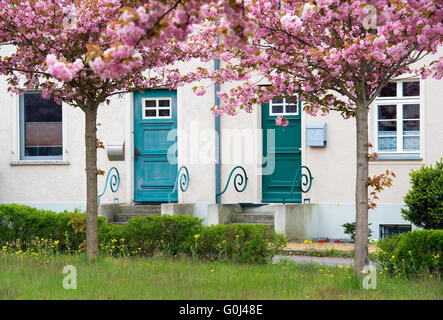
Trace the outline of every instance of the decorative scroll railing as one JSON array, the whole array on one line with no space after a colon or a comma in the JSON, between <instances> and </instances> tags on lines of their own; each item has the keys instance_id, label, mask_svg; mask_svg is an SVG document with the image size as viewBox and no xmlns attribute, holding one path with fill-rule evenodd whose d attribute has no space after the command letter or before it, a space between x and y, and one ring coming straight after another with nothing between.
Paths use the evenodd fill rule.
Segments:
<instances>
[{"instance_id":1,"label":"decorative scroll railing","mask_svg":"<svg viewBox=\"0 0 443 320\"><path fill-rule=\"evenodd\" d=\"M186 166L183 166L178 170L174 184L174 187L172 191L168 196L168 201L170 204L171 200L171 195L175 193L177 189L177 185L179 185L182 192L186 192L189 186L189 180L190 182L189 174L188 170Z\"/></svg>"},{"instance_id":2,"label":"decorative scroll railing","mask_svg":"<svg viewBox=\"0 0 443 320\"><path fill-rule=\"evenodd\" d=\"M118 169L116 167L112 167L108 172L103 192L97 197L97 203L100 204L100 199L105 193L107 189L108 183L109 180L109 185L112 192L115 193L118 191L120 183L120 177ZM114 171L113 175L110 174Z\"/></svg>"},{"instance_id":3,"label":"decorative scroll railing","mask_svg":"<svg viewBox=\"0 0 443 320\"><path fill-rule=\"evenodd\" d=\"M287 196L282 199L283 204L285 204L287 199L294 193L295 189L295 187L300 187L300 188L303 193L307 193L310 189L312 185L312 182L313 178L309 169L307 166L300 166L296 173L293 181L291 190ZM303 169L305 169L306 173L303 172Z\"/></svg>"},{"instance_id":4,"label":"decorative scroll railing","mask_svg":"<svg viewBox=\"0 0 443 320\"><path fill-rule=\"evenodd\" d=\"M225 193L229 185L231 179L233 175L236 170L241 171L234 176L233 184L236 191L239 192L243 192L246 188L248 179L247 174L245 170L242 166L236 166L231 172L224 188L220 193L217 193L217 196L220 196Z\"/></svg>"}]
</instances>

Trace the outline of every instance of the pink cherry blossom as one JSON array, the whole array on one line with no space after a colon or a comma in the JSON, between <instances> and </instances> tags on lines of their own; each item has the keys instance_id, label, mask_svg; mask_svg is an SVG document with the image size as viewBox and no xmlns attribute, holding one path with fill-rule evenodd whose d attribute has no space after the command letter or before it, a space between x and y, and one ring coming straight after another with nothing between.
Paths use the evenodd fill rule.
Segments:
<instances>
[{"instance_id":1,"label":"pink cherry blossom","mask_svg":"<svg viewBox=\"0 0 443 320\"><path fill-rule=\"evenodd\" d=\"M277 117L275 121L277 126L285 127L288 126L289 122L287 118L286 118L281 115L277 116Z\"/></svg>"}]
</instances>

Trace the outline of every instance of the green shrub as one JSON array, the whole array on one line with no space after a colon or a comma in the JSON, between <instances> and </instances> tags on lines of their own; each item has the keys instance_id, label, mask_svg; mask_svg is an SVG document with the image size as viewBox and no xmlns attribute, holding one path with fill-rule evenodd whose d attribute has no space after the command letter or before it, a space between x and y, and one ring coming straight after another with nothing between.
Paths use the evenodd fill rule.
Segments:
<instances>
[{"instance_id":1,"label":"green shrub","mask_svg":"<svg viewBox=\"0 0 443 320\"><path fill-rule=\"evenodd\" d=\"M203 227L201 219L194 217L185 215L171 216L167 215L157 216L135 217L129 220L124 227L122 236L131 250L141 250L143 254L150 255L161 252L173 256L179 254L190 254L190 248L194 241L194 235L201 233Z\"/></svg>"},{"instance_id":2,"label":"green shrub","mask_svg":"<svg viewBox=\"0 0 443 320\"><path fill-rule=\"evenodd\" d=\"M416 230L416 231L395 235L389 237L383 240L379 241L377 245L379 249L377 253L377 261L382 268L391 273L397 275L416 275L424 270L430 272L442 272L443 260L442 261L443 247L443 230Z\"/></svg>"},{"instance_id":3,"label":"green shrub","mask_svg":"<svg viewBox=\"0 0 443 320\"><path fill-rule=\"evenodd\" d=\"M163 215L161 216L141 216L132 218L124 225L106 223L104 217L99 217L99 247L101 254L118 256L163 254L170 256L185 255L197 258L230 261L240 263L265 263L270 262L276 251L282 249L286 243L284 237L268 227L263 225L242 224L222 225L206 227L202 225L202 219L184 215L173 216ZM40 252L79 252L85 248L85 214L64 212L60 213L18 205L0 205L0 244L7 244L8 248L22 250L29 248L34 248ZM49 241L41 241L41 237Z\"/></svg>"},{"instance_id":4,"label":"green shrub","mask_svg":"<svg viewBox=\"0 0 443 320\"><path fill-rule=\"evenodd\" d=\"M354 222L349 222L342 225L342 226L344 229L344 233L350 235L351 240L355 240L355 235L356 223ZM368 237L369 239L372 235L372 231L369 227L368 229ZM368 226L372 225L373 224L369 223Z\"/></svg>"},{"instance_id":5,"label":"green shrub","mask_svg":"<svg viewBox=\"0 0 443 320\"><path fill-rule=\"evenodd\" d=\"M7 205L0 205L0 242L5 243L10 243L19 241L24 249L26 248L26 243L36 238L36 237L58 241L59 245L61 251L72 250L78 250L80 245L85 241L85 232L76 232L75 226L69 223L73 217L81 220L85 220L85 214L65 212L59 213L47 210L43 210L23 205L9 204ZM99 227L103 226L105 221L104 217L99 217Z\"/></svg>"},{"instance_id":6,"label":"green shrub","mask_svg":"<svg viewBox=\"0 0 443 320\"><path fill-rule=\"evenodd\" d=\"M239 263L269 263L278 250L283 249L286 244L284 236L278 234L272 229L265 225L243 224L230 224L228 225L217 225L208 227L204 229L200 237L195 240L196 246L196 250L201 257L208 259L231 261Z\"/></svg>"},{"instance_id":7,"label":"green shrub","mask_svg":"<svg viewBox=\"0 0 443 320\"><path fill-rule=\"evenodd\" d=\"M418 170L410 173L412 187L406 195L404 199L407 208L402 209L402 216L407 220L419 227L426 229L443 229L443 162L441 159L434 167L430 166L423 166Z\"/></svg>"}]
</instances>

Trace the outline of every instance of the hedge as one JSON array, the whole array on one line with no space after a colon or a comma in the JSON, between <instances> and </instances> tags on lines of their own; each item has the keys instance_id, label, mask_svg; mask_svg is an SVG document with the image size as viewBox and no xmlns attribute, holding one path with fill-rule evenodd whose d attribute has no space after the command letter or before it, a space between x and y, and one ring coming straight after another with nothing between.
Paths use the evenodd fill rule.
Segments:
<instances>
[{"instance_id":1,"label":"hedge","mask_svg":"<svg viewBox=\"0 0 443 320\"><path fill-rule=\"evenodd\" d=\"M398 275L409 275L419 273L423 271L431 272L442 272L443 266L443 230L417 230L415 231L392 236L378 242L379 250L377 254L377 260L381 267L391 273Z\"/></svg>"},{"instance_id":2,"label":"hedge","mask_svg":"<svg viewBox=\"0 0 443 320\"><path fill-rule=\"evenodd\" d=\"M267 263L271 261L277 250L284 248L286 242L284 237L265 225L239 224L209 226L203 226L202 219L185 215L171 216L163 215L161 216L140 216L132 218L125 225L107 224L104 217L99 217L99 245L102 253L114 255L142 255L147 256L157 254L171 256L184 255L196 258L231 261L241 263ZM36 237L50 239L57 242L57 251L63 253L80 251L84 249L85 239L85 214L68 212L58 213L46 210L41 210L26 206L11 204L13 205L0 205L0 243L9 245L13 243L24 250L35 242Z\"/></svg>"}]
</instances>

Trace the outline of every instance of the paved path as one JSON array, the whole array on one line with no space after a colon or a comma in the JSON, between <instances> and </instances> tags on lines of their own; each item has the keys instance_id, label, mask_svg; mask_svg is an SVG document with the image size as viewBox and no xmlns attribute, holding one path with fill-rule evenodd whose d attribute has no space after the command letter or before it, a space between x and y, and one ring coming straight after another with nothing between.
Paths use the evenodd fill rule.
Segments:
<instances>
[{"instance_id":1,"label":"paved path","mask_svg":"<svg viewBox=\"0 0 443 320\"><path fill-rule=\"evenodd\" d=\"M353 266L354 262L353 258L330 257L324 257L306 256L296 255L288 256L276 255L273 259L273 261L277 262L281 260L288 259L297 263L317 263L321 265L334 266L340 265L343 266ZM369 264L372 265L375 263L370 260Z\"/></svg>"},{"instance_id":2,"label":"paved path","mask_svg":"<svg viewBox=\"0 0 443 320\"><path fill-rule=\"evenodd\" d=\"M277 262L283 259L288 259L297 263L318 263L322 265L326 265L333 266L337 265L348 266L352 266L354 262L355 261L351 258L331 257L325 257L305 256L294 255L292 256L274 256L273 261Z\"/></svg>"}]
</instances>

